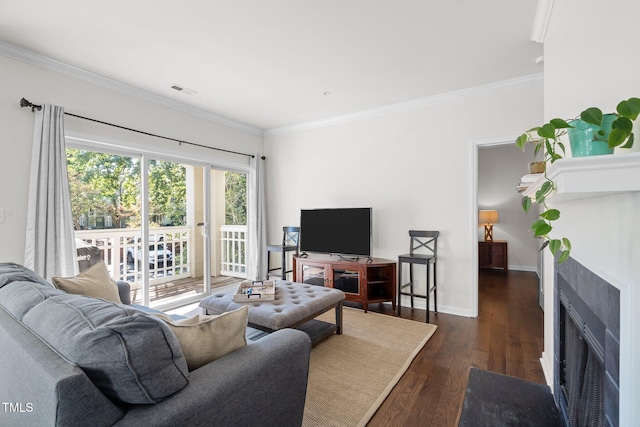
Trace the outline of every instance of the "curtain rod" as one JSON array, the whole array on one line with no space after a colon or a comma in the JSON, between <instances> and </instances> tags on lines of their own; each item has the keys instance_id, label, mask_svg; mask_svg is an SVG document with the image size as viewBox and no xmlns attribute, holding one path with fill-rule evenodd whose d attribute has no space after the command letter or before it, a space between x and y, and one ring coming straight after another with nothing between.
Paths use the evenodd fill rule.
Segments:
<instances>
[{"instance_id":1,"label":"curtain rod","mask_svg":"<svg viewBox=\"0 0 640 427\"><path fill-rule=\"evenodd\" d=\"M234 154L241 155L253 158L255 157L255 155L224 149L199 144L164 136L159 135L126 127L102 121L66 112L64 114L78 118L102 124L126 130L150 136L173 141L178 142L180 145L185 144ZM40 110L43 106L34 104L24 98L20 99L20 105L22 108L26 107L30 107L32 111ZM266 159L266 156L261 156L262 161Z\"/></svg>"}]
</instances>

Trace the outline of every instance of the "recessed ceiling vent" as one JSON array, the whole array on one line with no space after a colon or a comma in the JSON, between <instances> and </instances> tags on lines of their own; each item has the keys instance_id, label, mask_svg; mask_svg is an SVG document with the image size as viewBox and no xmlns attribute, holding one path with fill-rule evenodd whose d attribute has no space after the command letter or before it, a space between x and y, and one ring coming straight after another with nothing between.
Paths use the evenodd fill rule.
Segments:
<instances>
[{"instance_id":1,"label":"recessed ceiling vent","mask_svg":"<svg viewBox=\"0 0 640 427\"><path fill-rule=\"evenodd\" d=\"M175 90L176 90L185 94L190 95L197 93L196 91L192 90L180 85L176 84L175 84L170 87Z\"/></svg>"}]
</instances>

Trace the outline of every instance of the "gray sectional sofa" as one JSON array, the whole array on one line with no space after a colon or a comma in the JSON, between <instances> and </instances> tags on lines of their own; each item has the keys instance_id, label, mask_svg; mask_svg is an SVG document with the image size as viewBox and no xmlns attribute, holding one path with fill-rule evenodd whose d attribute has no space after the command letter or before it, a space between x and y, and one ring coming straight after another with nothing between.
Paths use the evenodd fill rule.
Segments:
<instances>
[{"instance_id":1,"label":"gray sectional sofa","mask_svg":"<svg viewBox=\"0 0 640 427\"><path fill-rule=\"evenodd\" d=\"M199 368L189 372L178 341L166 324L133 307L79 295L73 295L57 289L28 269L14 263L2 263L0 267L0 425L29 426L296 426L302 423L308 373L310 345L308 336L303 332L287 329L270 334Z\"/></svg>"}]
</instances>

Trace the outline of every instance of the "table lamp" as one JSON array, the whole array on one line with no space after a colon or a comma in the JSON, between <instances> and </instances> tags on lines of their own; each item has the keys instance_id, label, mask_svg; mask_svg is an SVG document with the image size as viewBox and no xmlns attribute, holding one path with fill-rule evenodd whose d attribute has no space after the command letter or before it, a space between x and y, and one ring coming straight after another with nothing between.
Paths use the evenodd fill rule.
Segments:
<instances>
[{"instance_id":1,"label":"table lamp","mask_svg":"<svg viewBox=\"0 0 640 427\"><path fill-rule=\"evenodd\" d=\"M484 241L493 241L493 224L498 223L499 221L499 215L497 210L480 210L478 220L480 224L484 224Z\"/></svg>"}]
</instances>

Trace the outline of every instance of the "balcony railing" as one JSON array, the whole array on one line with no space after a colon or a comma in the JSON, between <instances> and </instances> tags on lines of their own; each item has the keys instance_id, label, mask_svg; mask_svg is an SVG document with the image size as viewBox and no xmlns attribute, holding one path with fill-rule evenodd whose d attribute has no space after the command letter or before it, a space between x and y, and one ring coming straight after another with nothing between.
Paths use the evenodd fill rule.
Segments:
<instances>
[{"instance_id":1,"label":"balcony railing","mask_svg":"<svg viewBox=\"0 0 640 427\"><path fill-rule=\"evenodd\" d=\"M111 275L114 279L136 284L141 282L143 263L147 265L151 285L185 277L191 277L192 267L192 256L190 252L191 236L192 232L190 227L164 227L160 228L149 228L149 258L145 263L142 256L141 229L120 229L81 230L75 232L76 238L100 249L100 258L105 262Z\"/></svg>"},{"instance_id":2,"label":"balcony railing","mask_svg":"<svg viewBox=\"0 0 640 427\"><path fill-rule=\"evenodd\" d=\"M247 264L246 259L247 237L247 225L224 225L220 227L221 245L221 260L220 275L242 278L247 278Z\"/></svg>"},{"instance_id":3,"label":"balcony railing","mask_svg":"<svg viewBox=\"0 0 640 427\"><path fill-rule=\"evenodd\" d=\"M162 298L161 294L179 293L182 288L178 279L196 278L197 274L195 265L198 255L194 253L193 230L189 227L163 227L149 229L149 258L146 264L149 277L151 303ZM141 229L104 229L75 231L75 237L98 249L83 254L79 249L79 261L87 261L88 265L92 263L87 257L95 256L104 261L112 277L116 280L128 281L131 285L133 301L140 303L143 268ZM241 278L247 278L246 252L247 244L247 226L220 226L221 245L220 258L220 275Z\"/></svg>"}]
</instances>

